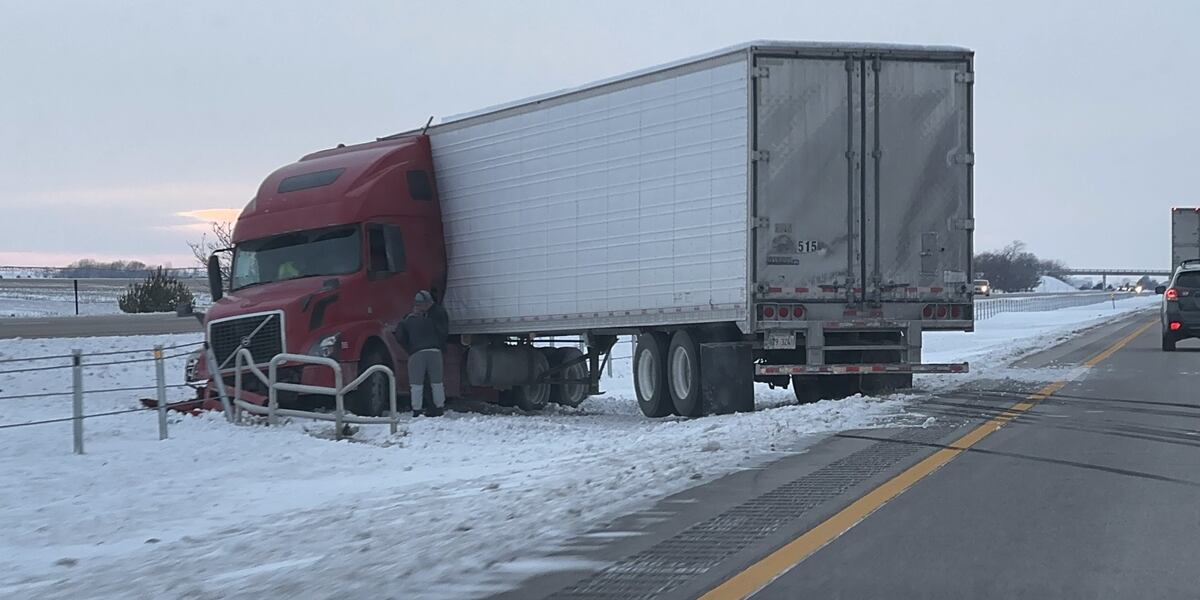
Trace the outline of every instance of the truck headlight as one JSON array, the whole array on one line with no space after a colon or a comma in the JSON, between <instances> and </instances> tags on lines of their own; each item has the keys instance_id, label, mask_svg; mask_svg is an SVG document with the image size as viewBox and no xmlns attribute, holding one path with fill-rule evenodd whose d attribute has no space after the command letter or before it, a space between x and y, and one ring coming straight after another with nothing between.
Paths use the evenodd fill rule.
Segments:
<instances>
[{"instance_id":1,"label":"truck headlight","mask_svg":"<svg viewBox=\"0 0 1200 600\"><path fill-rule=\"evenodd\" d=\"M311 354L327 358L335 358L338 352L340 344L340 333L335 333L321 339L316 346Z\"/></svg>"},{"instance_id":2,"label":"truck headlight","mask_svg":"<svg viewBox=\"0 0 1200 600\"><path fill-rule=\"evenodd\" d=\"M185 368L185 383L190 383L198 379L198 374L197 374L200 358L200 352L198 351L188 357Z\"/></svg>"}]
</instances>

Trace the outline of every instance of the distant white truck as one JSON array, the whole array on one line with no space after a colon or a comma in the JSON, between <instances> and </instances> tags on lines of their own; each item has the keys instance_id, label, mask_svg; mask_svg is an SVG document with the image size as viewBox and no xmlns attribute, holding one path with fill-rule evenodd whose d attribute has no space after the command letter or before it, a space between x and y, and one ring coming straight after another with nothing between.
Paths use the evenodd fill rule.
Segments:
<instances>
[{"instance_id":1,"label":"distant white truck","mask_svg":"<svg viewBox=\"0 0 1200 600\"><path fill-rule=\"evenodd\" d=\"M1172 273L1186 259L1200 259L1200 208L1194 207L1177 207L1172 209L1171 225L1172 229Z\"/></svg>"}]
</instances>

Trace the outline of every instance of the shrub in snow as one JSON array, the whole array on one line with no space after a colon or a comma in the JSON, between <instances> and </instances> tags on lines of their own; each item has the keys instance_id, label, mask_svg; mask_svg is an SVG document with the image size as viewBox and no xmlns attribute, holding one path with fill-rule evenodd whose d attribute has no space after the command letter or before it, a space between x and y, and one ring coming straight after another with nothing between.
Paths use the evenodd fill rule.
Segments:
<instances>
[{"instance_id":1,"label":"shrub in snow","mask_svg":"<svg viewBox=\"0 0 1200 600\"><path fill-rule=\"evenodd\" d=\"M179 304L193 305L194 297L191 291L182 283L159 267L148 276L144 281L130 285L129 289L118 300L118 304L121 310L126 313L168 312L176 310Z\"/></svg>"}]
</instances>

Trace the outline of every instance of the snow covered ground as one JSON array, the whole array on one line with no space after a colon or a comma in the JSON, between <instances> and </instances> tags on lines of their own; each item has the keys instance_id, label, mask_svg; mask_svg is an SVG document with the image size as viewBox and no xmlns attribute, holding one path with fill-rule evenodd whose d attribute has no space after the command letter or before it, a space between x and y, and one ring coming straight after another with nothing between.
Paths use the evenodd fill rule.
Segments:
<instances>
[{"instance_id":1,"label":"snow covered ground","mask_svg":"<svg viewBox=\"0 0 1200 600\"><path fill-rule=\"evenodd\" d=\"M75 314L75 304L74 281L70 279L24 279L6 278L0 280L0 318L11 317L37 317L70 316ZM121 314L117 299L126 292L129 284L136 281L131 279L79 279L79 311L81 315ZM206 304L210 298L204 290L205 283L195 280L184 280L196 295L198 305Z\"/></svg>"},{"instance_id":2,"label":"snow covered ground","mask_svg":"<svg viewBox=\"0 0 1200 600\"><path fill-rule=\"evenodd\" d=\"M757 413L688 420L647 420L638 413L625 360L617 363L616 377L603 382L607 393L576 410L556 409L539 415L450 413L446 418L407 421L400 434L390 437L385 427L365 427L352 441L332 441L330 425L294 421L282 427L230 426L221 415L171 416L170 440L158 442L156 414L143 412L86 420L86 456L72 456L70 423L0 429L0 571L0 597L79 598L359 598L463 598L494 591L504 562L541 556L572 536L679 490L802 448L831 431L884 426L921 426L927 418L908 408L912 397L856 398L800 406L792 404L791 391L759 389ZM940 333L927 336L924 354L929 361L972 360L971 378L1005 376L1006 362L1119 314L1152 306L1157 297L1140 297L1117 303L1041 313L1005 314L980 323L974 334ZM70 398L4 399L8 396L70 390L69 371L5 374L23 363L0 363L0 425L70 416ZM72 347L112 351L196 342L198 335L73 340L0 340L0 358L66 354ZM150 362L87 368L85 389L152 385ZM88 413L135 408L142 393L88 394ZM921 377L919 386L937 390L963 383L964 377ZM168 361L168 383L182 381L183 357Z\"/></svg>"}]
</instances>

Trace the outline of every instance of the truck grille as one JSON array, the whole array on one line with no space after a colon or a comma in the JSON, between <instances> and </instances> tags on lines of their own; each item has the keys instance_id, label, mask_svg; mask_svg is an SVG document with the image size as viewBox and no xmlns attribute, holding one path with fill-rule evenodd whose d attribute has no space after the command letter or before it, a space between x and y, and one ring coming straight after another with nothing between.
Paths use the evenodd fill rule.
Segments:
<instances>
[{"instance_id":1,"label":"truck grille","mask_svg":"<svg viewBox=\"0 0 1200 600\"><path fill-rule=\"evenodd\" d=\"M209 341L218 362L228 368L233 368L236 359L230 358L242 343L243 339L258 330L245 346L254 358L255 364L265 364L274 356L283 352L282 313L268 313L224 320L212 323L209 327Z\"/></svg>"}]
</instances>

